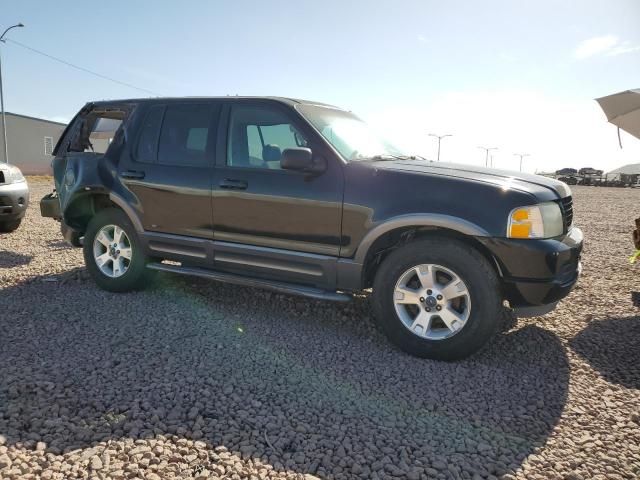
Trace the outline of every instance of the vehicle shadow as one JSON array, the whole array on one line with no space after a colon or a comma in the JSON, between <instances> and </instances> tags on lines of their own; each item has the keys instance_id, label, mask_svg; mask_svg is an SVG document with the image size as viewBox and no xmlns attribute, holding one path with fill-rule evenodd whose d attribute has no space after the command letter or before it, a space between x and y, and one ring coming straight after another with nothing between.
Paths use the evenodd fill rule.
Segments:
<instances>
[{"instance_id":1,"label":"vehicle shadow","mask_svg":"<svg viewBox=\"0 0 640 480\"><path fill-rule=\"evenodd\" d=\"M361 297L346 305L305 300L200 280L163 276L157 286L139 293L113 294L100 290L77 269L64 274L76 282L48 282L44 276L22 285L0 290L0 304L7 306L7 314L0 317L0 434L6 437L7 444L30 448L43 441L49 454L68 454L79 449L85 452L112 440L160 438L199 440L218 452L223 446L241 461L269 465L279 471L349 478L374 472L404 477L411 471L434 477L438 471L453 476L500 475L517 469L527 456L543 445L559 419L567 399L569 367L564 348L555 335L534 325L500 334L487 348L467 361L447 363L412 358L390 346L371 323L368 298ZM194 460L188 468L214 468L218 453ZM13 302L17 290L30 302Z\"/></svg>"},{"instance_id":2,"label":"vehicle shadow","mask_svg":"<svg viewBox=\"0 0 640 480\"><path fill-rule=\"evenodd\" d=\"M0 250L0 268L12 268L29 264L34 256L29 255L25 255L5 250Z\"/></svg>"},{"instance_id":3,"label":"vehicle shadow","mask_svg":"<svg viewBox=\"0 0 640 480\"><path fill-rule=\"evenodd\" d=\"M588 326L575 336L569 343L571 348L581 356L609 382L616 383L629 388L640 389L640 316L629 316L631 317L611 318L591 321Z\"/></svg>"}]
</instances>

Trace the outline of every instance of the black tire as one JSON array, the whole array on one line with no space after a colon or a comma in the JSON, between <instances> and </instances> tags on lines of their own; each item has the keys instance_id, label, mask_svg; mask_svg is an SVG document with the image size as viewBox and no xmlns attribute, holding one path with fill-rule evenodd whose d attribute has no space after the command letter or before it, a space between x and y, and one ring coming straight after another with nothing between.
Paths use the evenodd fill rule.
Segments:
<instances>
[{"instance_id":1,"label":"black tire","mask_svg":"<svg viewBox=\"0 0 640 480\"><path fill-rule=\"evenodd\" d=\"M146 268L149 259L143 252L134 227L127 216L120 209L110 208L98 212L90 221L84 236L83 249L85 264L93 279L102 289L113 292L127 292L142 289L149 283L154 272ZM114 225L123 229L129 239L131 247L131 260L125 273L115 278L108 276L101 271L94 257L94 243L96 236L105 225Z\"/></svg>"},{"instance_id":2,"label":"black tire","mask_svg":"<svg viewBox=\"0 0 640 480\"><path fill-rule=\"evenodd\" d=\"M63 222L61 224L61 233L63 237L70 245L77 248L82 247L82 243L80 240L80 233L73 230L69 227Z\"/></svg>"},{"instance_id":3,"label":"black tire","mask_svg":"<svg viewBox=\"0 0 640 480\"><path fill-rule=\"evenodd\" d=\"M0 232L5 233L10 233L18 229L21 224L22 220L23 219L17 219L19 220L4 221L0 221Z\"/></svg>"},{"instance_id":4,"label":"black tire","mask_svg":"<svg viewBox=\"0 0 640 480\"><path fill-rule=\"evenodd\" d=\"M495 271L483 255L473 248L460 241L448 238L433 237L428 239L417 240L399 248L388 255L376 273L373 290L373 308L376 319L382 330L391 341L405 352L418 357L449 361L465 358L483 347L496 332L501 324L503 311L500 285ZM394 307L394 289L401 276L411 268L423 264L433 264L442 266L454 272L467 286L471 306L468 319L462 328L451 337L437 340L423 338L412 332L403 324Z\"/></svg>"}]
</instances>

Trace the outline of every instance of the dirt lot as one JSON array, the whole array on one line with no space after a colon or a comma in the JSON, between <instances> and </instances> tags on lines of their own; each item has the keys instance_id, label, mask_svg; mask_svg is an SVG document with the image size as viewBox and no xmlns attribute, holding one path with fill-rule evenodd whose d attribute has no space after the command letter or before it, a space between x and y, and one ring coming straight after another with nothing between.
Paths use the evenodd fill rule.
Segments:
<instances>
[{"instance_id":1,"label":"dirt lot","mask_svg":"<svg viewBox=\"0 0 640 480\"><path fill-rule=\"evenodd\" d=\"M50 187L41 181L32 185L32 205L21 230L0 237L0 479L127 478L352 478L465 479L492 478L571 479L640 477L640 318L634 302L640 302L640 266L629 266L631 221L640 214L640 190L574 187L576 220L587 236L583 276L576 290L551 315L519 322L471 360L448 364L414 359L392 348L373 325L366 297L345 306L275 295L261 291L166 275L146 292L116 295L99 290L84 272L81 251L64 245L55 222L39 217L37 201Z\"/></svg>"}]
</instances>

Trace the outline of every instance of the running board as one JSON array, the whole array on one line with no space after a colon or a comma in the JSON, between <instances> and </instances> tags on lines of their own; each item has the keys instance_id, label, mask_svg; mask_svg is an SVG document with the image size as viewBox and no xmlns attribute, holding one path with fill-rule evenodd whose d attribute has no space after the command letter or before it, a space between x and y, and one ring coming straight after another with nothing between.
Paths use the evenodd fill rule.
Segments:
<instances>
[{"instance_id":1,"label":"running board","mask_svg":"<svg viewBox=\"0 0 640 480\"><path fill-rule=\"evenodd\" d=\"M157 263L149 263L146 267L153 270L199 277L232 284L265 289L279 293L306 297L315 299L342 302L350 301L352 297L348 294L328 291L316 288L297 285L284 282L272 281L223 272L194 267L187 267L176 265Z\"/></svg>"}]
</instances>

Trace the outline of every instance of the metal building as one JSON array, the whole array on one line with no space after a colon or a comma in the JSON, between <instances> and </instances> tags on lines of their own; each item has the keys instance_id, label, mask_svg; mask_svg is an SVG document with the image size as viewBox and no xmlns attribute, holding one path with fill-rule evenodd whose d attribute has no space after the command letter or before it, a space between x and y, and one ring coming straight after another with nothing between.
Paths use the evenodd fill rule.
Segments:
<instances>
[{"instance_id":1,"label":"metal building","mask_svg":"<svg viewBox=\"0 0 640 480\"><path fill-rule=\"evenodd\" d=\"M52 150L66 126L65 124L28 116L6 112L6 122L8 153L9 163L18 166L24 174L30 175L51 173ZM4 163L4 145L0 131L0 161Z\"/></svg>"}]
</instances>

